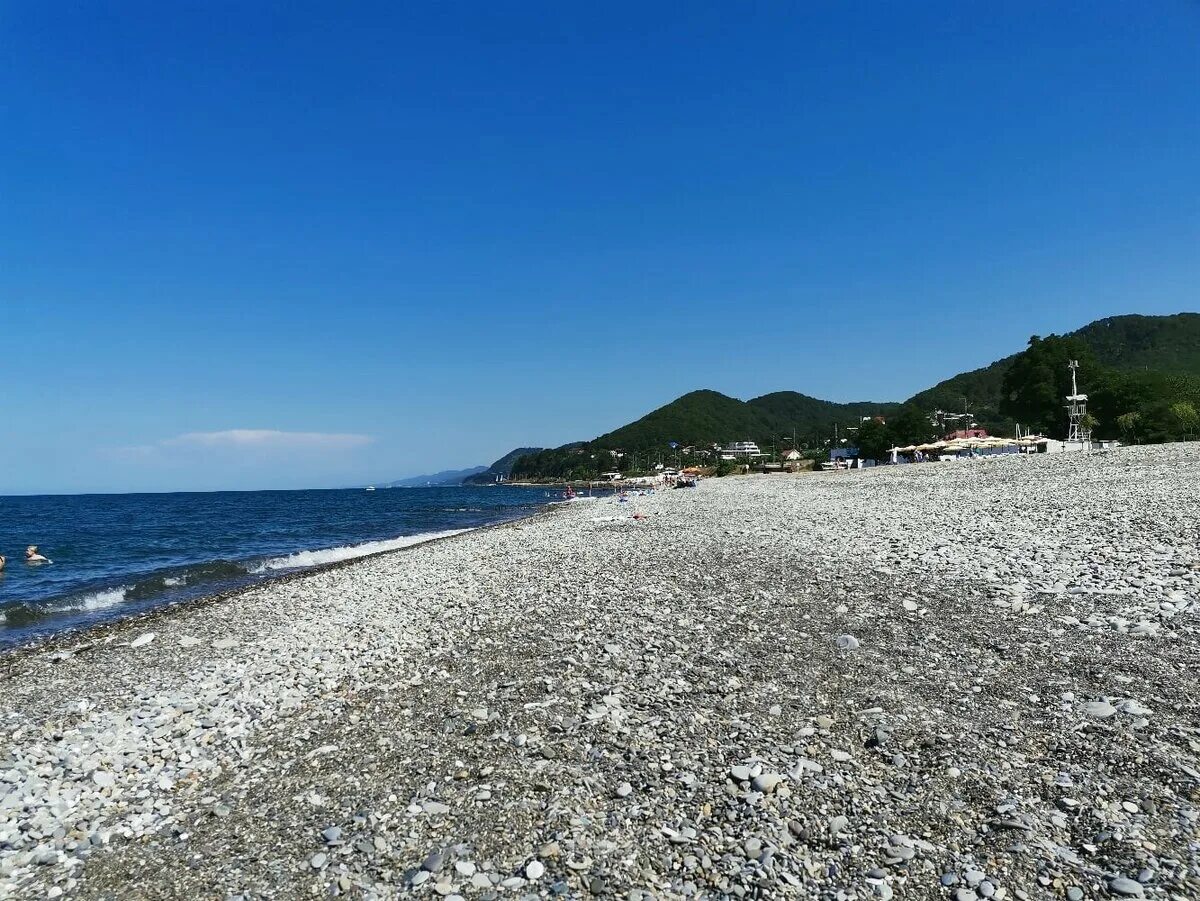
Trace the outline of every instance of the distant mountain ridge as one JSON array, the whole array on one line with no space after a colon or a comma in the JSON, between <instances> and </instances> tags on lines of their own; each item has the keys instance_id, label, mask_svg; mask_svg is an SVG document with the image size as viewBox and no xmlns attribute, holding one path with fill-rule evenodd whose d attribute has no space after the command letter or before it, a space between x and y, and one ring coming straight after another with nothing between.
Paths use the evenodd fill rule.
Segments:
<instances>
[{"instance_id":1,"label":"distant mountain ridge","mask_svg":"<svg viewBox=\"0 0 1200 901\"><path fill-rule=\"evenodd\" d=\"M709 389L692 391L647 414L634 422L593 439L590 444L608 448L635 448L662 445L672 441L685 445L703 445L775 435L779 437L796 433L803 435L837 421L893 412L901 405L896 403L863 401L840 404L815 398L796 392L782 391L743 401Z\"/></svg>"},{"instance_id":2,"label":"distant mountain ridge","mask_svg":"<svg viewBox=\"0 0 1200 901\"><path fill-rule=\"evenodd\" d=\"M511 474L514 463L521 457L541 451L543 448L533 447L521 447L513 450L496 461L489 467L483 468L462 480L462 484L469 485L485 485L494 484L499 478L508 479Z\"/></svg>"},{"instance_id":3,"label":"distant mountain ridge","mask_svg":"<svg viewBox=\"0 0 1200 901\"><path fill-rule=\"evenodd\" d=\"M414 476L382 484L380 487L389 488L449 487L467 485L482 486L494 484L501 475L505 480L510 476L514 462L522 456L538 452L543 449L536 447L521 447L511 451L489 466L478 466L457 470L446 470L431 474Z\"/></svg>"},{"instance_id":4,"label":"distant mountain ridge","mask_svg":"<svg viewBox=\"0 0 1200 901\"><path fill-rule=\"evenodd\" d=\"M586 442L575 442L553 450L538 451L516 465L518 477L571 477L586 470L596 471L609 457L596 451L661 449L671 442L698 447L738 440L770 441L794 434L802 441L817 436L828 436L836 424L851 425L869 416L889 416L909 404L926 411L970 412L983 425L995 431L1009 431L1013 422L1000 413L1005 374L1020 354L1014 354L979 368L950 377L900 403L895 401L834 403L792 391L775 392L745 401L708 389L689 392L629 423ZM1062 337L1079 339L1094 355L1096 363L1110 370L1133 373L1143 371L1185 380L1200 378L1200 313L1182 313L1166 316L1125 315L1100 319Z\"/></svg>"},{"instance_id":5,"label":"distant mountain ridge","mask_svg":"<svg viewBox=\"0 0 1200 901\"><path fill-rule=\"evenodd\" d=\"M390 488L443 487L462 485L465 479L486 471L486 467L479 466L460 470L447 470L432 474L415 476L386 483L381 487Z\"/></svg>"}]
</instances>

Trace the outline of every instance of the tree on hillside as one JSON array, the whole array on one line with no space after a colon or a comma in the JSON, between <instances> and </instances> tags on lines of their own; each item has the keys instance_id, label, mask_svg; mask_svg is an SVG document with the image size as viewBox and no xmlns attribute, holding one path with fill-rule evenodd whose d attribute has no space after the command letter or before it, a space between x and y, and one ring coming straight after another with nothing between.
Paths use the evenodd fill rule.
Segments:
<instances>
[{"instance_id":1,"label":"tree on hillside","mask_svg":"<svg viewBox=\"0 0 1200 901\"><path fill-rule=\"evenodd\" d=\"M1142 417L1140 413L1133 411L1121 415L1117 417L1116 422L1121 434L1122 439L1127 443L1140 443L1141 439L1141 423Z\"/></svg>"},{"instance_id":2,"label":"tree on hillside","mask_svg":"<svg viewBox=\"0 0 1200 901\"><path fill-rule=\"evenodd\" d=\"M1200 432L1200 424L1192 422L1190 411L1200 410L1200 380L1168 373L1149 371L1132 372L1102 369L1089 374L1086 385L1089 396L1089 409L1100 421L1097 437L1120 437L1127 442L1146 443L1185 440Z\"/></svg>"},{"instance_id":3,"label":"tree on hillside","mask_svg":"<svg viewBox=\"0 0 1200 901\"><path fill-rule=\"evenodd\" d=\"M860 459L885 460L889 458L889 451L892 446L890 430L886 424L876 419L871 418L861 423L858 430L857 443Z\"/></svg>"},{"instance_id":4,"label":"tree on hillside","mask_svg":"<svg viewBox=\"0 0 1200 901\"><path fill-rule=\"evenodd\" d=\"M891 435L891 439L896 446L908 446L927 442L935 435L935 428L928 415L919 407L914 404L905 404L896 416L889 417L887 424Z\"/></svg>"},{"instance_id":5,"label":"tree on hillside","mask_svg":"<svg viewBox=\"0 0 1200 901\"><path fill-rule=\"evenodd\" d=\"M1065 397L1070 393L1071 381L1067 363L1073 359L1079 360L1084 369L1095 366L1094 359L1086 344L1077 337L1051 335L1044 339L1037 336L1031 337L1028 348L1016 356L1004 376L1000 411L1025 426L1031 427L1044 434L1062 436L1066 432Z\"/></svg>"},{"instance_id":6,"label":"tree on hillside","mask_svg":"<svg viewBox=\"0 0 1200 901\"><path fill-rule=\"evenodd\" d=\"M1193 404L1185 401L1175 402L1170 407L1170 413L1181 436L1186 439L1194 438L1200 425L1200 415Z\"/></svg>"}]
</instances>

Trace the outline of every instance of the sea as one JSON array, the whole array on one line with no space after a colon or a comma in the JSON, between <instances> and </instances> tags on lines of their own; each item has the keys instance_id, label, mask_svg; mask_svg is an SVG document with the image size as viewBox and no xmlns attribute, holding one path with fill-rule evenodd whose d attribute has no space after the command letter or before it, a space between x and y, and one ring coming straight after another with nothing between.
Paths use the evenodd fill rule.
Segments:
<instances>
[{"instance_id":1,"label":"sea","mask_svg":"<svg viewBox=\"0 0 1200 901\"><path fill-rule=\"evenodd\" d=\"M0 497L0 552L8 561L0 576L0 650L68 630L75 630L168 604L262 582L283 574L397 548L528 515L561 497L542 488L504 487L463 487L93 495ZM32 543L52 562L35 566L24 563L24 550Z\"/></svg>"}]
</instances>

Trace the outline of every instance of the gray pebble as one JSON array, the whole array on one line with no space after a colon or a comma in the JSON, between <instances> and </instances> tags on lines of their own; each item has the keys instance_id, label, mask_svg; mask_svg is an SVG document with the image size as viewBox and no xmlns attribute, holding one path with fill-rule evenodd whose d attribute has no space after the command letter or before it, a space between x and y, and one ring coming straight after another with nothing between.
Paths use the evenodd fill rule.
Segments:
<instances>
[{"instance_id":1,"label":"gray pebble","mask_svg":"<svg viewBox=\"0 0 1200 901\"><path fill-rule=\"evenodd\" d=\"M1133 880L1126 877L1116 877L1110 881L1109 888L1115 893L1123 896L1134 897L1140 897L1144 895L1144 890L1141 884Z\"/></svg>"}]
</instances>

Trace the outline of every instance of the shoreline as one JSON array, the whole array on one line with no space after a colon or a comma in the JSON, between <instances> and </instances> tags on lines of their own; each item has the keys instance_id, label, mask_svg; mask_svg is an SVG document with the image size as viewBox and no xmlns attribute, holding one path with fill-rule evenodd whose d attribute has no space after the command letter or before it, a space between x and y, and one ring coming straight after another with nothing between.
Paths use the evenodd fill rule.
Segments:
<instances>
[{"instance_id":1,"label":"shoreline","mask_svg":"<svg viewBox=\"0 0 1200 901\"><path fill-rule=\"evenodd\" d=\"M987 897L1020 901L1118 895L1163 899L1200 896L1194 852L1200 836L1200 498L1186 489L1200 476L1200 444L1092 456L1045 456L1017 466L885 467L846 478L706 480L699 489L545 508L528 517L404 549L332 564L245 591L237 602L176 608L148 643L114 641L53 664L48 653L12 664L0 698L0 896L122 897L343 896L383 899L414 893L451 897L796 898Z\"/></svg>"},{"instance_id":2,"label":"shoreline","mask_svg":"<svg viewBox=\"0 0 1200 901\"><path fill-rule=\"evenodd\" d=\"M237 597L246 593L393 554L398 554L431 544L468 536L480 532L529 521L549 514L558 507L548 503L542 508L514 518L470 528L448 535L436 536L410 545L373 552L364 555L292 570L282 570L252 583L211 593L163 603L146 610L64 630L9 646L0 646L0 684L6 677L6 665L18 659L43 653L84 653L138 624L153 623L184 611L211 606ZM62 647L75 644L78 650Z\"/></svg>"}]
</instances>

